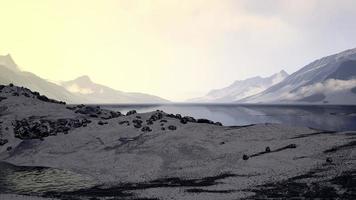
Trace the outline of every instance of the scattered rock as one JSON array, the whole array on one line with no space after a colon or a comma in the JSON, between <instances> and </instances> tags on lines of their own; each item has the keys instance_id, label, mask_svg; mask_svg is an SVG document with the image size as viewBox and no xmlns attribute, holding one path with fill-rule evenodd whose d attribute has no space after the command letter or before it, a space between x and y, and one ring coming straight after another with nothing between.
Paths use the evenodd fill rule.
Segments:
<instances>
[{"instance_id":1,"label":"scattered rock","mask_svg":"<svg viewBox=\"0 0 356 200\"><path fill-rule=\"evenodd\" d=\"M171 130L176 130L178 128L176 126L172 125L168 126L168 129Z\"/></svg>"},{"instance_id":2,"label":"scattered rock","mask_svg":"<svg viewBox=\"0 0 356 200\"><path fill-rule=\"evenodd\" d=\"M64 119L41 119L41 117L32 116L21 120L16 120L13 124L15 137L22 139L38 139L52 135L56 135L58 133L62 133L67 132L72 129L81 127L85 124L91 123L91 121L86 119L70 119L72 118Z\"/></svg>"}]
</instances>

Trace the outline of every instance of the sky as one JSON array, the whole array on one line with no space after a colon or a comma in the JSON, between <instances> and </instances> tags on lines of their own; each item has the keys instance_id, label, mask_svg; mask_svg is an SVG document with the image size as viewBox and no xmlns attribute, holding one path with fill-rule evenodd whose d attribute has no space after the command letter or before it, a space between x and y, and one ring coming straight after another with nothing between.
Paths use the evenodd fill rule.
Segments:
<instances>
[{"instance_id":1,"label":"sky","mask_svg":"<svg viewBox=\"0 0 356 200\"><path fill-rule=\"evenodd\" d=\"M55 81L67 81L86 74L94 81L122 91L151 93L174 101L179 101L204 95L210 90L227 86L236 80L240 80L254 76L268 76L283 69L290 73L294 72L315 59L345 50L356 47L356 1L350 0L171 0L0 0L0 54L10 53L22 70L33 72L43 78Z\"/></svg>"}]
</instances>

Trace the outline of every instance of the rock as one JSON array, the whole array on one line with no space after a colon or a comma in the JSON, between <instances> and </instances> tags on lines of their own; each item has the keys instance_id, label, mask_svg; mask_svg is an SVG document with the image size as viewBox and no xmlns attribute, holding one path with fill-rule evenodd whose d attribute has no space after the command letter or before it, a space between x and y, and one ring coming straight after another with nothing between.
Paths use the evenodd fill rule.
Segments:
<instances>
[{"instance_id":1,"label":"rock","mask_svg":"<svg viewBox=\"0 0 356 200\"><path fill-rule=\"evenodd\" d=\"M149 127L147 126L143 126L145 127L142 127L141 131L144 132L150 132L153 130Z\"/></svg>"},{"instance_id":2,"label":"rock","mask_svg":"<svg viewBox=\"0 0 356 200\"><path fill-rule=\"evenodd\" d=\"M160 120L161 123L167 123L168 121L164 119Z\"/></svg>"},{"instance_id":3,"label":"rock","mask_svg":"<svg viewBox=\"0 0 356 200\"><path fill-rule=\"evenodd\" d=\"M141 128L143 126L140 124L134 124L134 127L137 128Z\"/></svg>"},{"instance_id":4,"label":"rock","mask_svg":"<svg viewBox=\"0 0 356 200\"><path fill-rule=\"evenodd\" d=\"M10 83L9 86L12 87L15 85L12 83Z\"/></svg>"},{"instance_id":5,"label":"rock","mask_svg":"<svg viewBox=\"0 0 356 200\"><path fill-rule=\"evenodd\" d=\"M225 144L225 142L220 142L220 146L221 145Z\"/></svg>"},{"instance_id":6,"label":"rock","mask_svg":"<svg viewBox=\"0 0 356 200\"><path fill-rule=\"evenodd\" d=\"M295 144L290 144L285 147L286 148L296 148L298 146Z\"/></svg>"},{"instance_id":7,"label":"rock","mask_svg":"<svg viewBox=\"0 0 356 200\"><path fill-rule=\"evenodd\" d=\"M153 123L153 121L151 120L146 120L147 125L152 125Z\"/></svg>"},{"instance_id":8,"label":"rock","mask_svg":"<svg viewBox=\"0 0 356 200\"><path fill-rule=\"evenodd\" d=\"M271 152L270 146L269 148L268 145L265 149L265 152Z\"/></svg>"},{"instance_id":9,"label":"rock","mask_svg":"<svg viewBox=\"0 0 356 200\"><path fill-rule=\"evenodd\" d=\"M248 160L249 158L249 156L245 154L243 156L243 160Z\"/></svg>"},{"instance_id":10,"label":"rock","mask_svg":"<svg viewBox=\"0 0 356 200\"><path fill-rule=\"evenodd\" d=\"M124 121L119 122L120 125L126 124L128 127L130 124L130 122L126 120Z\"/></svg>"},{"instance_id":11,"label":"rock","mask_svg":"<svg viewBox=\"0 0 356 200\"><path fill-rule=\"evenodd\" d=\"M218 126L223 126L221 122L215 122L214 124Z\"/></svg>"},{"instance_id":12,"label":"rock","mask_svg":"<svg viewBox=\"0 0 356 200\"><path fill-rule=\"evenodd\" d=\"M132 115L137 113L136 110L131 110L126 113L127 116Z\"/></svg>"},{"instance_id":13,"label":"rock","mask_svg":"<svg viewBox=\"0 0 356 200\"><path fill-rule=\"evenodd\" d=\"M98 124L100 125L104 125L109 123L107 122L99 121Z\"/></svg>"},{"instance_id":14,"label":"rock","mask_svg":"<svg viewBox=\"0 0 356 200\"><path fill-rule=\"evenodd\" d=\"M6 144L7 142L8 144L8 140L6 139L0 139L0 146L2 146Z\"/></svg>"},{"instance_id":15,"label":"rock","mask_svg":"<svg viewBox=\"0 0 356 200\"><path fill-rule=\"evenodd\" d=\"M136 116L137 119L141 119L143 117L139 116Z\"/></svg>"},{"instance_id":16,"label":"rock","mask_svg":"<svg viewBox=\"0 0 356 200\"><path fill-rule=\"evenodd\" d=\"M210 120L206 119L199 119L198 118L197 123L201 123L214 124L214 122Z\"/></svg>"},{"instance_id":17,"label":"rock","mask_svg":"<svg viewBox=\"0 0 356 200\"><path fill-rule=\"evenodd\" d=\"M327 159L326 157L326 162L328 163L332 163L333 162L332 158L328 157Z\"/></svg>"},{"instance_id":18,"label":"rock","mask_svg":"<svg viewBox=\"0 0 356 200\"><path fill-rule=\"evenodd\" d=\"M165 127L161 127L161 130L166 130Z\"/></svg>"},{"instance_id":19,"label":"rock","mask_svg":"<svg viewBox=\"0 0 356 200\"><path fill-rule=\"evenodd\" d=\"M181 119L182 117L180 114L176 114L175 116L177 119Z\"/></svg>"},{"instance_id":20,"label":"rock","mask_svg":"<svg viewBox=\"0 0 356 200\"><path fill-rule=\"evenodd\" d=\"M196 121L196 119L192 117L188 116L185 116L184 119L185 119L189 122L195 123Z\"/></svg>"},{"instance_id":21,"label":"rock","mask_svg":"<svg viewBox=\"0 0 356 200\"><path fill-rule=\"evenodd\" d=\"M14 127L14 131L15 137L22 139L38 139L52 135L56 135L58 133L63 133L67 132L72 129L78 128L83 126L83 124L87 124L91 122L91 121L84 119L83 120L77 119L38 119L39 117L32 116L21 120L16 120L13 125Z\"/></svg>"},{"instance_id":22,"label":"rock","mask_svg":"<svg viewBox=\"0 0 356 200\"><path fill-rule=\"evenodd\" d=\"M176 126L172 125L168 126L168 129L171 130L176 130L178 128Z\"/></svg>"},{"instance_id":23,"label":"rock","mask_svg":"<svg viewBox=\"0 0 356 200\"><path fill-rule=\"evenodd\" d=\"M10 146L6 148L7 151L11 151L12 149L12 147Z\"/></svg>"},{"instance_id":24,"label":"rock","mask_svg":"<svg viewBox=\"0 0 356 200\"><path fill-rule=\"evenodd\" d=\"M142 124L143 122L143 121L138 119L134 119L133 121L132 119L132 122L138 124Z\"/></svg>"},{"instance_id":25,"label":"rock","mask_svg":"<svg viewBox=\"0 0 356 200\"><path fill-rule=\"evenodd\" d=\"M185 124L187 124L188 120L185 118L181 118L180 121L180 123Z\"/></svg>"},{"instance_id":26,"label":"rock","mask_svg":"<svg viewBox=\"0 0 356 200\"><path fill-rule=\"evenodd\" d=\"M148 120L152 121L156 121L162 119L163 117L162 113L161 112L157 112L153 114L152 114Z\"/></svg>"}]
</instances>

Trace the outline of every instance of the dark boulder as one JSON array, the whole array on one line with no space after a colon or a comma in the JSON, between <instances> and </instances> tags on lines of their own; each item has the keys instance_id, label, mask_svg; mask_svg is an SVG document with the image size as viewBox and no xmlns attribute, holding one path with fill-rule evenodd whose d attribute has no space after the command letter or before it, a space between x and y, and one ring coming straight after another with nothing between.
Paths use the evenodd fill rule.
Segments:
<instances>
[{"instance_id":1,"label":"dark boulder","mask_svg":"<svg viewBox=\"0 0 356 200\"><path fill-rule=\"evenodd\" d=\"M180 121L180 123L185 124L187 124L188 120L185 118L181 118Z\"/></svg>"},{"instance_id":2,"label":"dark boulder","mask_svg":"<svg viewBox=\"0 0 356 200\"><path fill-rule=\"evenodd\" d=\"M196 119L192 117L188 116L185 116L184 119L185 119L189 122L195 123L196 121Z\"/></svg>"},{"instance_id":3,"label":"dark boulder","mask_svg":"<svg viewBox=\"0 0 356 200\"><path fill-rule=\"evenodd\" d=\"M98 125L103 125L108 124L108 122L100 121L99 120Z\"/></svg>"},{"instance_id":4,"label":"dark boulder","mask_svg":"<svg viewBox=\"0 0 356 200\"><path fill-rule=\"evenodd\" d=\"M290 144L285 147L286 148L296 148L298 146L295 144Z\"/></svg>"},{"instance_id":5,"label":"dark boulder","mask_svg":"<svg viewBox=\"0 0 356 200\"><path fill-rule=\"evenodd\" d=\"M218 126L223 126L221 122L215 122L214 124Z\"/></svg>"},{"instance_id":6,"label":"dark boulder","mask_svg":"<svg viewBox=\"0 0 356 200\"><path fill-rule=\"evenodd\" d=\"M131 110L126 113L127 116L132 115L137 113L137 111L135 110Z\"/></svg>"},{"instance_id":7,"label":"dark boulder","mask_svg":"<svg viewBox=\"0 0 356 200\"><path fill-rule=\"evenodd\" d=\"M249 156L245 154L243 156L243 160L248 160L249 158Z\"/></svg>"},{"instance_id":8,"label":"dark boulder","mask_svg":"<svg viewBox=\"0 0 356 200\"><path fill-rule=\"evenodd\" d=\"M206 119L199 119L198 118L197 123L202 123L211 124L215 123L213 121Z\"/></svg>"},{"instance_id":9,"label":"dark boulder","mask_svg":"<svg viewBox=\"0 0 356 200\"><path fill-rule=\"evenodd\" d=\"M8 141L7 139L6 139L0 139L0 146L4 145L9 142Z\"/></svg>"},{"instance_id":10,"label":"dark boulder","mask_svg":"<svg viewBox=\"0 0 356 200\"><path fill-rule=\"evenodd\" d=\"M327 159L326 157L326 162L328 163L332 163L333 162L332 158L328 157Z\"/></svg>"},{"instance_id":11,"label":"dark boulder","mask_svg":"<svg viewBox=\"0 0 356 200\"><path fill-rule=\"evenodd\" d=\"M265 149L265 152L271 152L270 146L269 148L268 145Z\"/></svg>"},{"instance_id":12,"label":"dark boulder","mask_svg":"<svg viewBox=\"0 0 356 200\"><path fill-rule=\"evenodd\" d=\"M153 130L149 127L147 126L143 126L145 127L142 127L141 131L144 132L150 132Z\"/></svg>"},{"instance_id":13,"label":"dark boulder","mask_svg":"<svg viewBox=\"0 0 356 200\"><path fill-rule=\"evenodd\" d=\"M168 126L168 129L171 130L176 130L178 128L176 126L172 125Z\"/></svg>"}]
</instances>

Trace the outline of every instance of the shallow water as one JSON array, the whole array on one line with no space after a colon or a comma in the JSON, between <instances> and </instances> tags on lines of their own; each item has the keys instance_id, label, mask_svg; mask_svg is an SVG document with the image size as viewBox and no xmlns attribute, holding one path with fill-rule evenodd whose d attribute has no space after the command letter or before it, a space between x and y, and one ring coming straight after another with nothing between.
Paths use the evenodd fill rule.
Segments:
<instances>
[{"instance_id":1,"label":"shallow water","mask_svg":"<svg viewBox=\"0 0 356 200\"><path fill-rule=\"evenodd\" d=\"M32 194L39 195L48 192L65 192L77 190L94 186L95 182L88 177L81 175L77 174L67 170L51 168L43 167L21 166L17 166L4 162L0 162L0 193Z\"/></svg>"},{"instance_id":2,"label":"shallow water","mask_svg":"<svg viewBox=\"0 0 356 200\"><path fill-rule=\"evenodd\" d=\"M315 105L311 106L293 105L245 105L223 104L218 105L200 104L180 104L158 105L119 105L102 105L101 107L125 113L129 110L135 109L139 112L147 112L157 110L162 110L168 113L178 113L184 115L192 116L196 118L206 118L215 121L219 121L226 125L245 125L261 123L277 123L295 126L301 126L333 131L343 131L356 130L356 106L333 106Z\"/></svg>"}]
</instances>

